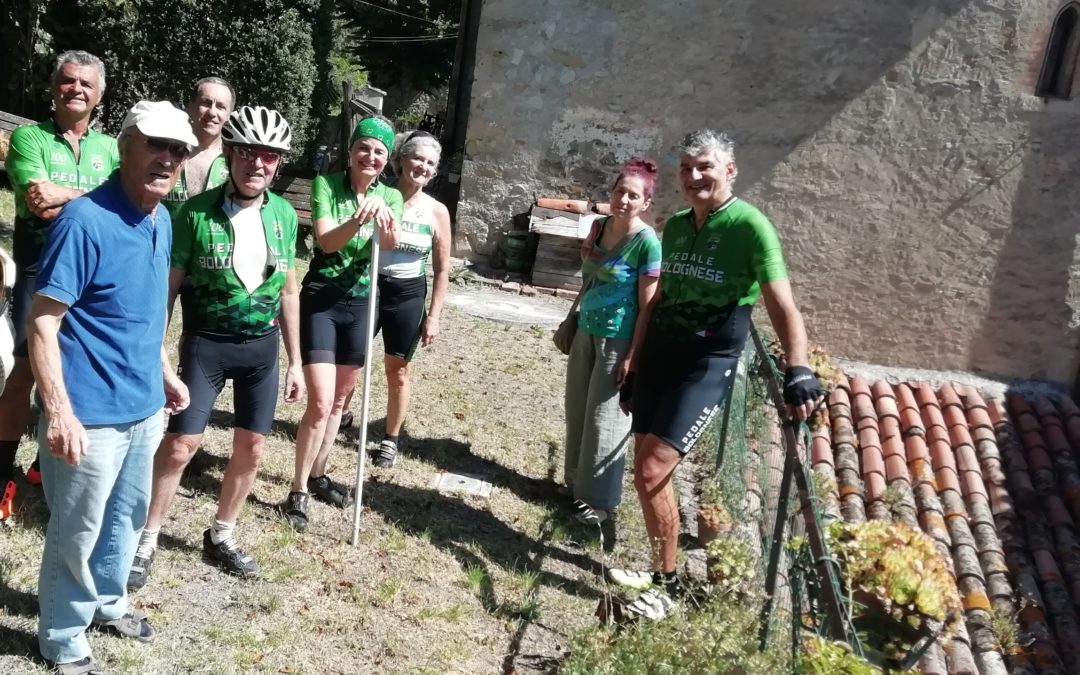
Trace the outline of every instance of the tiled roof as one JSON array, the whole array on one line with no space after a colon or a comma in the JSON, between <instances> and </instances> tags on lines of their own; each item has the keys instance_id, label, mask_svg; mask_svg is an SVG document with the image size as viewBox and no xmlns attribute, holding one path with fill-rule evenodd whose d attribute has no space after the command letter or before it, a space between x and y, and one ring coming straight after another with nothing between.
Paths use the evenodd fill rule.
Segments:
<instances>
[{"instance_id":1,"label":"tiled roof","mask_svg":"<svg viewBox=\"0 0 1080 675\"><path fill-rule=\"evenodd\" d=\"M973 387L946 385L936 389L925 383L890 384L882 381L871 385L859 377L843 381L830 395L824 421L813 433L810 462L829 492L825 507L832 516L855 522L871 519L895 519L920 527L951 561L966 617L964 628L944 645L935 645L919 663L920 672L984 675L1019 673L1080 674L1080 516L1080 410L1070 399L1010 395L1007 401L986 401ZM1004 655L995 632L1002 620L1012 618L1020 627L1020 649Z\"/></svg>"}]
</instances>

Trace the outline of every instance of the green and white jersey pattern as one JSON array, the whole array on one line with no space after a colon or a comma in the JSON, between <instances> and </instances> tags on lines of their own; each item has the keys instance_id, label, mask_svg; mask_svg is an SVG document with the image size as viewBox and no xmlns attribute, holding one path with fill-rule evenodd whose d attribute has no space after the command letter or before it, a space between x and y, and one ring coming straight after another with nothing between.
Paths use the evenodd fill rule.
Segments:
<instances>
[{"instance_id":1,"label":"green and white jersey pattern","mask_svg":"<svg viewBox=\"0 0 1080 675\"><path fill-rule=\"evenodd\" d=\"M171 192L161 201L169 211L171 216L175 219L183 203L191 197L188 185L185 167L181 172L176 184ZM229 177L229 169L224 155L219 155L212 161L207 175L206 184L203 191L207 191L225 184Z\"/></svg>"},{"instance_id":2,"label":"green and white jersey pattern","mask_svg":"<svg viewBox=\"0 0 1080 675\"><path fill-rule=\"evenodd\" d=\"M347 296L353 298L367 296L371 287L370 248L374 221L369 221L338 251L331 253L324 252L317 242L309 270L303 282L305 286L320 286L331 285ZM353 192L348 171L317 177L313 180L311 193L312 221L327 217L338 225L352 218L358 204L357 196ZM402 222L403 199L401 193L396 189L375 181L367 190L367 196L380 196L394 215L398 222Z\"/></svg>"},{"instance_id":3,"label":"green and white jersey pattern","mask_svg":"<svg viewBox=\"0 0 1080 675\"><path fill-rule=\"evenodd\" d=\"M89 191L103 184L119 165L116 139L90 129L79 142L79 156L77 160L71 146L51 119L38 124L19 127L12 132L5 164L14 192L16 217L12 257L22 269L35 269L44 245L49 223L36 217L26 204L25 197L33 180L46 180L61 186Z\"/></svg>"},{"instance_id":4,"label":"green and white jersey pattern","mask_svg":"<svg viewBox=\"0 0 1080 675\"><path fill-rule=\"evenodd\" d=\"M423 199L419 205L406 209L403 214L399 235L399 242L393 250L380 252L380 275L396 278L415 278L424 275L433 245L434 232L432 207L434 200Z\"/></svg>"},{"instance_id":5,"label":"green and white jersey pattern","mask_svg":"<svg viewBox=\"0 0 1080 675\"><path fill-rule=\"evenodd\" d=\"M788 278L779 239L772 223L756 208L739 199L733 198L708 216L700 231L694 227L692 210L688 209L675 214L666 223L662 237L661 297L652 317L652 324L660 334L677 337L708 337L722 330L734 310L741 306L752 306L760 295L760 284Z\"/></svg>"},{"instance_id":6,"label":"green and white jersey pattern","mask_svg":"<svg viewBox=\"0 0 1080 675\"><path fill-rule=\"evenodd\" d=\"M267 264L263 282L250 294L234 270L233 253L236 239L231 221L223 209L225 187L219 187L191 198L185 202L173 224L174 231L171 267L184 271L191 287L190 316L184 317L194 325L184 325L184 332L207 332L221 335L255 337L265 335L276 329L280 312L281 292L285 284L288 270L293 269L297 234L297 216L292 206L282 198L267 191L260 211L267 245Z\"/></svg>"}]
</instances>

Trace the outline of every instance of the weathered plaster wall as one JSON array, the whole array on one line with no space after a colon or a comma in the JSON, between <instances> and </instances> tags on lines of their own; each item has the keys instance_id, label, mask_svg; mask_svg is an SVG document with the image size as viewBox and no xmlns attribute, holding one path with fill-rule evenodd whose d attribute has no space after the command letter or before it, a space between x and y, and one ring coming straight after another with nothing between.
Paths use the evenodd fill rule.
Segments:
<instances>
[{"instance_id":1,"label":"weathered plaster wall","mask_svg":"<svg viewBox=\"0 0 1080 675\"><path fill-rule=\"evenodd\" d=\"M593 2L484 0L458 219L459 245L478 253L492 253L514 214L526 211L534 193L580 193L603 199L615 165L635 154L654 155L664 167L656 217L682 206L675 192L675 144L686 131L705 125L727 130L737 139L738 192L768 213L782 234L798 300L815 339L840 356L892 365L971 369L993 374L1073 381L1080 363L1080 260L1076 251L1080 219L1080 99L1047 103L1031 94L1059 0L774 0L598 0Z\"/></svg>"}]
</instances>

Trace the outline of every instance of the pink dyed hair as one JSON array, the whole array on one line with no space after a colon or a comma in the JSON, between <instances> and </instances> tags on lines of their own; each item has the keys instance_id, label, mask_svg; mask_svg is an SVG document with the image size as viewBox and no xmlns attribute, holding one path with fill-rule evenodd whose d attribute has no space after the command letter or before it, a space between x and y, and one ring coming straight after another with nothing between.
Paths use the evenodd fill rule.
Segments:
<instances>
[{"instance_id":1,"label":"pink dyed hair","mask_svg":"<svg viewBox=\"0 0 1080 675\"><path fill-rule=\"evenodd\" d=\"M647 199L652 199L656 186L658 174L658 164L653 160L648 158L634 157L628 161L620 168L618 176L613 186L617 186L620 180L626 177L638 177L643 181L644 195Z\"/></svg>"}]
</instances>

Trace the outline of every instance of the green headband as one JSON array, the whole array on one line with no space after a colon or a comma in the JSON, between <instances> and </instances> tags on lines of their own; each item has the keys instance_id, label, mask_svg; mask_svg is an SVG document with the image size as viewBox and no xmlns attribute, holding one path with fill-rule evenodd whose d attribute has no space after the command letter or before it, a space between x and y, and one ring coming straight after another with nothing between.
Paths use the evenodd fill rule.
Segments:
<instances>
[{"instance_id":1,"label":"green headband","mask_svg":"<svg viewBox=\"0 0 1080 675\"><path fill-rule=\"evenodd\" d=\"M350 138L350 146L359 139L364 138L373 138L383 143L386 147L388 154L393 151L395 133L391 124L385 120L375 117L367 117L358 122Z\"/></svg>"}]
</instances>

